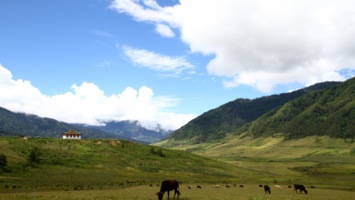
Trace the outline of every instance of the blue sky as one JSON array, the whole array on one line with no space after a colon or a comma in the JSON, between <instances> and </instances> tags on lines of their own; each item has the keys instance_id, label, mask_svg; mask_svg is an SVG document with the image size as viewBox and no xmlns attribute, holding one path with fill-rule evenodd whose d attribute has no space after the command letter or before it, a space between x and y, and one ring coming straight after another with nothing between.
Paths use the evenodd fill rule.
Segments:
<instances>
[{"instance_id":1,"label":"blue sky","mask_svg":"<svg viewBox=\"0 0 355 200\"><path fill-rule=\"evenodd\" d=\"M153 129L159 124L166 129L177 129L200 114L237 98L252 98L289 91L324 81L342 81L354 76L355 66L354 56L355 52L355 6L353 1L314 0L266 1L251 0L247 1L237 0L158 0L55 0L51 1L43 0L22 1L16 0L1 0L0 8L0 106L18 112L25 112L69 122L95 124L109 120L138 120L143 126Z\"/></svg>"}]
</instances>

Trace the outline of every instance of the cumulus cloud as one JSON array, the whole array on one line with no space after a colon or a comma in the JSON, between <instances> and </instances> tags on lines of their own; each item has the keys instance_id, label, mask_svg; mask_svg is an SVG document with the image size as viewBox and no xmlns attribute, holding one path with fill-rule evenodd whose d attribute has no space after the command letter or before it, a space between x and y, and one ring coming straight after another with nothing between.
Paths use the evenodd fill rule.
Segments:
<instances>
[{"instance_id":1,"label":"cumulus cloud","mask_svg":"<svg viewBox=\"0 0 355 200\"><path fill-rule=\"evenodd\" d=\"M184 57L174 57L163 55L157 54L157 53L142 49L133 48L128 46L124 46L123 49L124 53L131 61L139 66L162 72L166 74L169 74L173 76L177 76L185 70L193 70L194 66L187 61Z\"/></svg>"},{"instance_id":2,"label":"cumulus cloud","mask_svg":"<svg viewBox=\"0 0 355 200\"><path fill-rule=\"evenodd\" d=\"M11 72L4 67L0 65L0 95L0 106L15 112L23 112L51 118L70 123L80 123L98 125L103 121L114 120L120 121L125 120L135 120L139 121L141 125L149 129L155 129L158 123L164 130L174 130L179 128L195 117L197 116L193 114L181 114L163 111L166 109L173 107L179 102L179 99L165 96L155 96L151 88L143 86L137 90L133 88L128 87L119 94L107 95L96 85L93 83L84 82L80 85L73 84L69 91L65 93L51 96L43 94L39 89L32 85L30 81L18 79L14 80Z\"/></svg>"},{"instance_id":3,"label":"cumulus cloud","mask_svg":"<svg viewBox=\"0 0 355 200\"><path fill-rule=\"evenodd\" d=\"M331 80L343 80L349 77L340 72L345 69L350 71L352 75L355 70L355 41L353 37L355 33L355 2L351 0L291 0L287 1L279 0L264 1L260 0L192 0L180 0L179 4L165 7L159 6L155 0L114 0L110 7L118 12L130 15L139 22L148 22L156 25L164 24L179 33L180 40L189 46L192 52L213 56L206 68L210 74L224 78L224 86L233 87L243 84L255 87L262 91L269 92L276 85L297 82L305 85L317 82Z\"/></svg>"}]
</instances>

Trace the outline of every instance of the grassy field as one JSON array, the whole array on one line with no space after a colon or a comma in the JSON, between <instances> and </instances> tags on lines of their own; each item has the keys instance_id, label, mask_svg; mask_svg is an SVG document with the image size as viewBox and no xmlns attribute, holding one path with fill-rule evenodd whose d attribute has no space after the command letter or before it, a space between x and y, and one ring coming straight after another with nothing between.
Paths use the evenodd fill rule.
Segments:
<instances>
[{"instance_id":1,"label":"grassy field","mask_svg":"<svg viewBox=\"0 0 355 200\"><path fill-rule=\"evenodd\" d=\"M321 137L315 136L292 140L286 140L281 136L258 138L254 139L250 137L229 135L231 136L217 142L197 144L188 144L188 141L184 144L180 141L180 145L172 146L168 143L174 143L174 141L164 141L156 144L168 148L187 151L202 156L225 162L233 165L236 167L250 170L242 177L247 181L255 182L260 181L268 183L274 183L291 184L295 182L299 182L311 185L323 185L326 187L338 187L355 190L355 144L353 140L337 139L330 138L325 136Z\"/></svg>"},{"instance_id":2,"label":"grassy field","mask_svg":"<svg viewBox=\"0 0 355 200\"><path fill-rule=\"evenodd\" d=\"M187 189L187 184L180 186L181 195L179 199L184 200L350 200L355 198L355 192L337 190L323 189L311 189L307 188L309 194L296 194L293 189L289 189L286 185L281 185L281 188L275 188L271 185L271 194L265 194L262 188L258 187L258 185L244 185L244 188L236 187L227 188L223 185L219 188L214 188L209 184L200 184L203 189L196 189L196 184L190 184L192 189ZM16 192L0 193L0 200L9 200L13 199L20 200L28 200L32 199L41 200L55 199L60 200L75 200L79 199L92 200L104 200L108 199L127 200L157 200L156 192L159 191L159 187L155 186L151 187L146 185L115 189L88 190L68 191L46 191ZM167 194L165 194L163 199L167 199ZM173 194L172 192L169 197L172 198Z\"/></svg>"},{"instance_id":3,"label":"grassy field","mask_svg":"<svg viewBox=\"0 0 355 200\"><path fill-rule=\"evenodd\" d=\"M0 199L157 199L155 193L160 189L156 185L165 179L176 179L182 182L181 189L182 195L180 199L209 199L213 200L246 199L355 199L355 148L354 143L342 140L334 140L324 137L318 138L312 137L301 140L285 141L279 138L265 138L261 140L252 140L248 138L231 138L212 144L188 145L182 145L175 149L166 149L155 146L136 144L128 141L116 140L69 140L42 138L23 139L16 137L0 137L0 153L6 156L8 162L5 170L0 171ZM297 194L285 186L300 183L309 188L314 185L316 189L309 189L309 195ZM267 196L257 184L267 184L272 186L272 194ZM243 184L245 188L225 188L226 183L239 185ZM220 189L212 188L213 183L221 185ZM202 190L195 189L197 184L202 185ZM273 188L275 184L283 186L279 189ZM189 184L193 189L186 189ZM155 186L149 188L150 183Z\"/></svg>"},{"instance_id":4,"label":"grassy field","mask_svg":"<svg viewBox=\"0 0 355 200\"><path fill-rule=\"evenodd\" d=\"M163 149L158 147L133 143L128 141L110 140L68 140L39 138L27 139L8 137L0 137L0 154L4 154L7 158L8 162L6 169L0 173L0 193L12 189L17 189L14 191L53 190L69 190L90 189L117 188L160 183L162 179L173 178L179 179L183 182L203 182L236 181L240 179L239 175L245 172L245 169L235 167L231 164L226 163L188 153L183 151ZM30 156L34 151L37 156L39 161L31 162Z\"/></svg>"}]
</instances>

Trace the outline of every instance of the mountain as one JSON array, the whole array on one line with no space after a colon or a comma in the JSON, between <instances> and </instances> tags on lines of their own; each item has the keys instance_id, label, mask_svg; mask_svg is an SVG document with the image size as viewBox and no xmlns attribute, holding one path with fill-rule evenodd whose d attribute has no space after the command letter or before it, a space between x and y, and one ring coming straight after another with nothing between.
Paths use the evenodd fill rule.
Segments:
<instances>
[{"instance_id":1,"label":"mountain","mask_svg":"<svg viewBox=\"0 0 355 200\"><path fill-rule=\"evenodd\" d=\"M62 122L57 121L53 119L48 118L44 118L34 115L22 113L16 113L0 107L0 135L15 136L33 136L60 138L63 133L71 129L75 129L77 131L82 133L84 138L123 138L116 135L107 133L103 131L78 125L69 124Z\"/></svg>"},{"instance_id":2,"label":"mountain","mask_svg":"<svg viewBox=\"0 0 355 200\"><path fill-rule=\"evenodd\" d=\"M138 121L111 121L107 122L103 122L106 124L103 126L89 126L118 136L129 138L139 141L147 143L151 143L156 142L164 138L172 132L170 131L165 131L158 127L157 128L156 130L150 130L145 128L140 125Z\"/></svg>"},{"instance_id":3,"label":"mountain","mask_svg":"<svg viewBox=\"0 0 355 200\"><path fill-rule=\"evenodd\" d=\"M35 115L22 113L16 113L0 107L0 135L17 135L15 136L24 135L29 136L52 137L56 138L61 137L62 133L67 131L73 129L82 133L84 138L116 138L129 140L141 143L152 143L160 140L166 137L166 136L172 132L162 130L158 126L156 131L147 129L141 126L138 122L124 121L119 122L115 121L105 122L105 126L90 126L82 124L70 124L57 121L53 119L40 117Z\"/></svg>"},{"instance_id":4,"label":"mountain","mask_svg":"<svg viewBox=\"0 0 355 200\"><path fill-rule=\"evenodd\" d=\"M239 128L263 115L263 114L303 95L313 91L328 89L337 85L341 82L325 82L323 83L319 83L312 86L308 87L288 93L268 96L255 99L237 99L205 113L194 119L182 127L171 134L168 139L183 140L189 139L193 143L197 143L224 138L227 133L235 132Z\"/></svg>"},{"instance_id":5,"label":"mountain","mask_svg":"<svg viewBox=\"0 0 355 200\"><path fill-rule=\"evenodd\" d=\"M283 106L273 110L247 125L237 131L237 134L246 133L254 137L265 136L272 135L276 133L282 133L286 135L286 138L301 138L306 136L315 135L321 136L326 135L335 138L355 138L355 78L352 78L332 88L325 90L311 92L285 104Z\"/></svg>"}]
</instances>

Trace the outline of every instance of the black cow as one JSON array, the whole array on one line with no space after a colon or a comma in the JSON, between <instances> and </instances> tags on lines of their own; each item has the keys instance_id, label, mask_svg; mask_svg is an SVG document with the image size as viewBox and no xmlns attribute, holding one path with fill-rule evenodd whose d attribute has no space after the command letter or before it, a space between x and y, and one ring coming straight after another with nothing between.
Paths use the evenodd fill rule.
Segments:
<instances>
[{"instance_id":1,"label":"black cow","mask_svg":"<svg viewBox=\"0 0 355 200\"><path fill-rule=\"evenodd\" d=\"M179 200L180 191L179 193L179 182L175 180L166 180L162 182L160 190L156 195L158 196L158 200L162 200L163 198L164 193L167 191L168 193L168 200L169 198L169 192L172 190L174 190L174 195L173 199L175 199L175 197L176 193Z\"/></svg>"},{"instance_id":2,"label":"black cow","mask_svg":"<svg viewBox=\"0 0 355 200\"><path fill-rule=\"evenodd\" d=\"M265 193L267 193L271 194L271 190L269 186L268 185L264 185L264 189Z\"/></svg>"},{"instance_id":3,"label":"black cow","mask_svg":"<svg viewBox=\"0 0 355 200\"><path fill-rule=\"evenodd\" d=\"M305 192L303 193L308 194L307 190L306 190L304 185L298 184L294 184L294 191L295 189L296 193L298 193L297 191L299 190L299 194L300 193Z\"/></svg>"}]
</instances>

